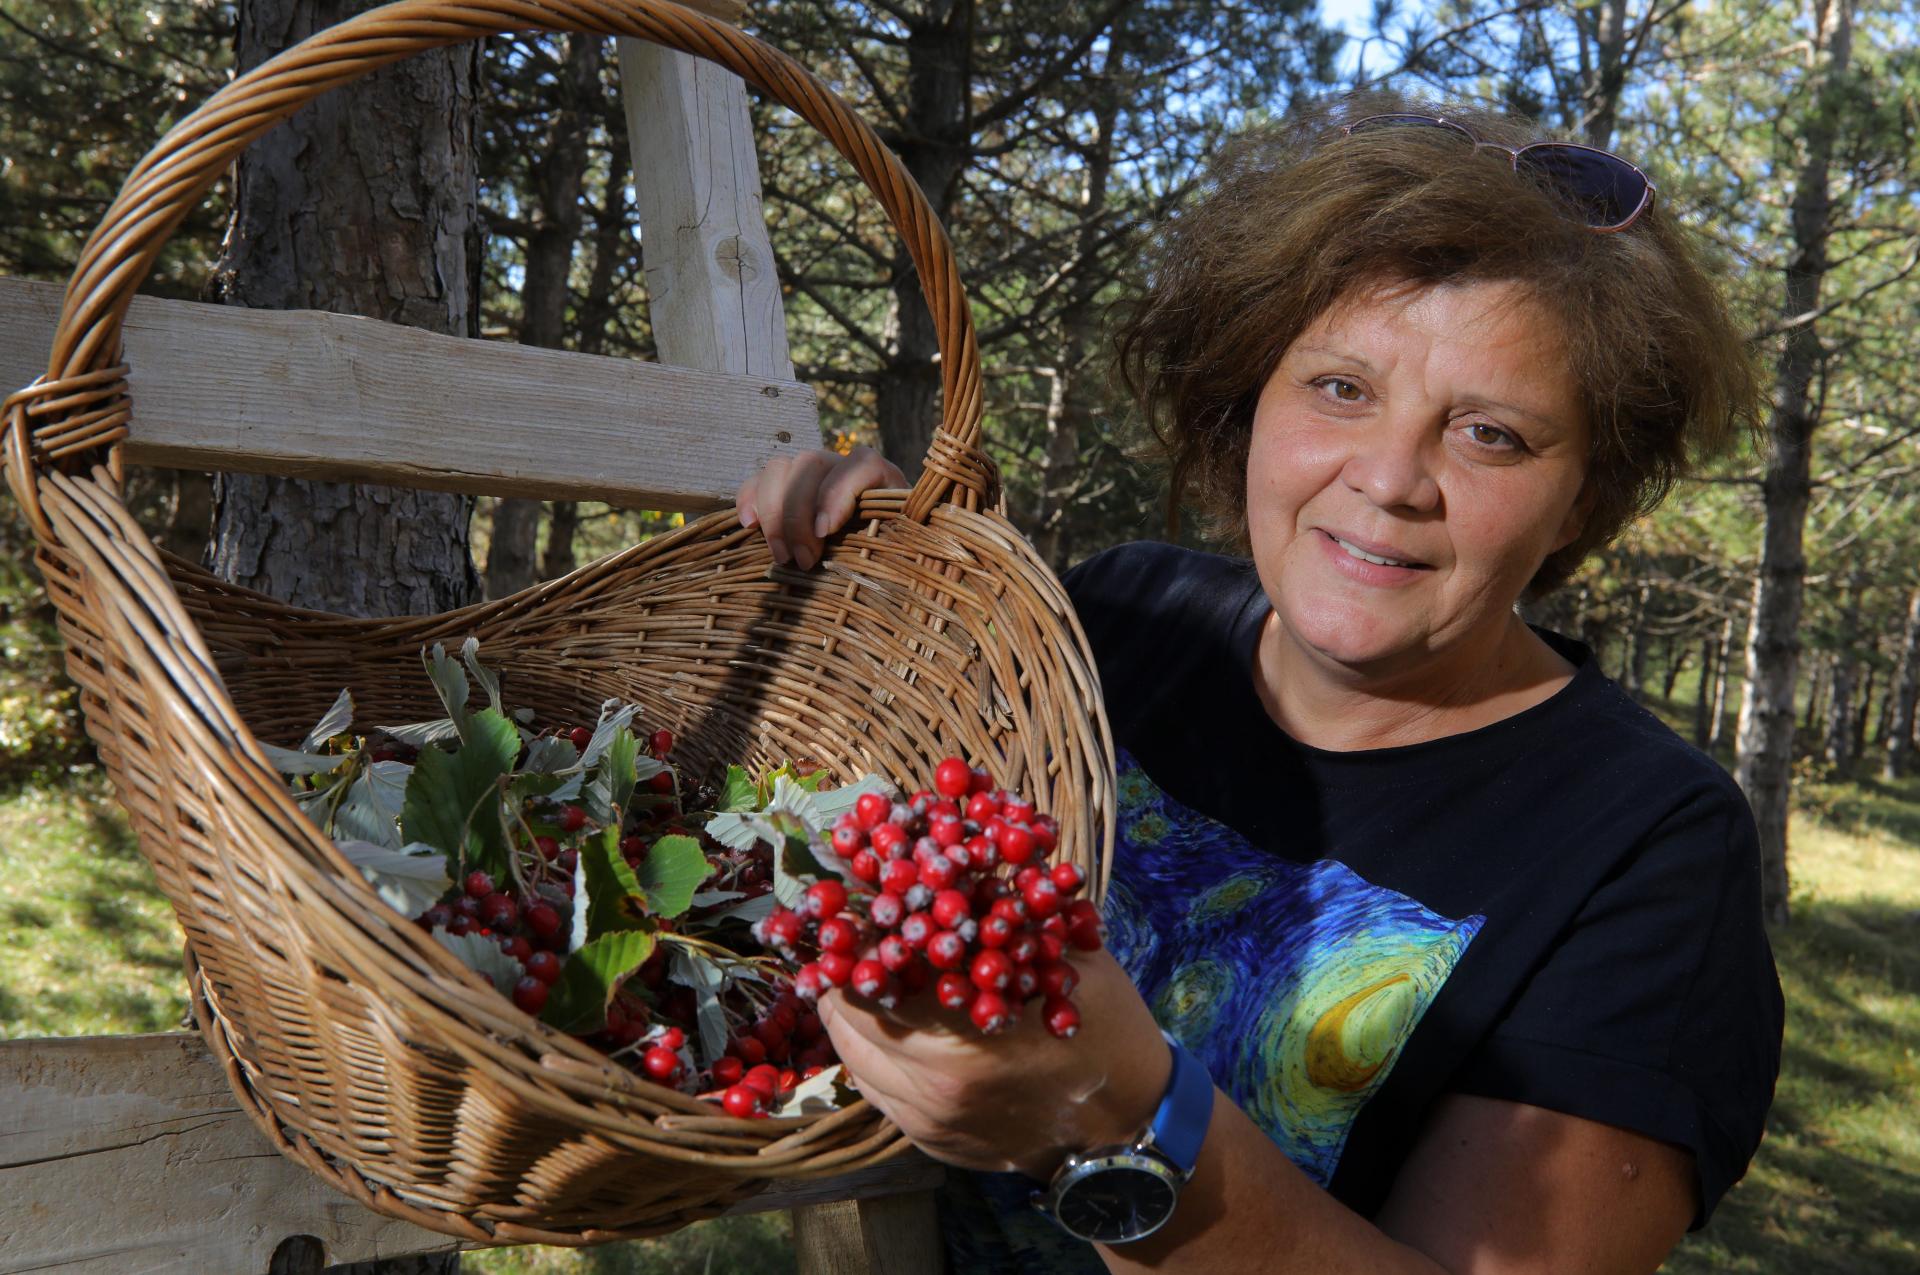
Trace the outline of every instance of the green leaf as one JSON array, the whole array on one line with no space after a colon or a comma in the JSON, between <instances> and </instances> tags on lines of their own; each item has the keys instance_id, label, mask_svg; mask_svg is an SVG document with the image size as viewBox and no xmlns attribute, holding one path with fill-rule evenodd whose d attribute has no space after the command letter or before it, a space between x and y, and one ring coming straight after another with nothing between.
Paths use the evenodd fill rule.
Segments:
<instances>
[{"instance_id":1,"label":"green leaf","mask_svg":"<svg viewBox=\"0 0 1920 1275\"><path fill-rule=\"evenodd\" d=\"M448 713L448 719L463 742L469 739L469 716L467 706L469 687L466 677L457 663L448 657L443 644L436 644L422 656L430 678Z\"/></svg>"},{"instance_id":2,"label":"green leaf","mask_svg":"<svg viewBox=\"0 0 1920 1275\"><path fill-rule=\"evenodd\" d=\"M522 767L523 771L556 775L573 769L580 760L579 750L568 740L553 736L545 736L536 739L528 745L528 753Z\"/></svg>"},{"instance_id":3,"label":"green leaf","mask_svg":"<svg viewBox=\"0 0 1920 1275\"><path fill-rule=\"evenodd\" d=\"M586 769L592 768L611 744L617 731L627 728L638 710L638 706L629 704L622 707L617 699L609 699L603 702L600 719L581 758L581 766Z\"/></svg>"},{"instance_id":4,"label":"green leaf","mask_svg":"<svg viewBox=\"0 0 1920 1275\"><path fill-rule=\"evenodd\" d=\"M690 907L694 892L713 870L698 840L690 836L673 835L662 838L653 845L641 865L638 877L639 885L655 915L663 917L677 917Z\"/></svg>"},{"instance_id":5,"label":"green leaf","mask_svg":"<svg viewBox=\"0 0 1920 1275\"><path fill-rule=\"evenodd\" d=\"M499 879L508 875L508 853L501 812L499 778L511 772L519 747L517 730L505 716L488 709L469 718L467 743L451 754L436 747L422 750L408 783L400 819L405 841L423 842L445 853L465 870L484 869Z\"/></svg>"},{"instance_id":6,"label":"green leaf","mask_svg":"<svg viewBox=\"0 0 1920 1275\"><path fill-rule=\"evenodd\" d=\"M496 940L474 933L456 936L444 930L435 930L432 936L465 964L488 978L502 994L510 995L515 984L523 974L523 968L517 960L503 952Z\"/></svg>"},{"instance_id":7,"label":"green leaf","mask_svg":"<svg viewBox=\"0 0 1920 1275\"><path fill-rule=\"evenodd\" d=\"M579 1034L600 1030L605 1024L606 1009L622 982L650 957L656 941L653 931L624 930L608 933L586 943L568 957L541 1015L543 1021L563 1031Z\"/></svg>"},{"instance_id":8,"label":"green leaf","mask_svg":"<svg viewBox=\"0 0 1920 1275\"><path fill-rule=\"evenodd\" d=\"M422 845L395 849L363 840L348 839L337 842L337 848L362 874L386 903L407 918L415 917L439 900L451 887L444 856Z\"/></svg>"},{"instance_id":9,"label":"green leaf","mask_svg":"<svg viewBox=\"0 0 1920 1275\"><path fill-rule=\"evenodd\" d=\"M461 650L462 661L473 678L482 688L489 700L490 706L495 712L503 712L499 677L480 663L477 656L479 644L476 637L469 636L463 644Z\"/></svg>"},{"instance_id":10,"label":"green leaf","mask_svg":"<svg viewBox=\"0 0 1920 1275\"><path fill-rule=\"evenodd\" d=\"M623 859L618 848L619 832L618 827L608 827L599 837L587 839L579 849L579 862L584 878L588 941L608 932L638 928L647 925L650 909L646 890Z\"/></svg>"},{"instance_id":11,"label":"green leaf","mask_svg":"<svg viewBox=\"0 0 1920 1275\"><path fill-rule=\"evenodd\" d=\"M316 752L322 749L329 740L347 731L351 724L353 712L353 701L349 690L343 688L335 702L303 740L300 746L301 752Z\"/></svg>"},{"instance_id":12,"label":"green leaf","mask_svg":"<svg viewBox=\"0 0 1920 1275\"><path fill-rule=\"evenodd\" d=\"M274 769L285 775L305 775L332 772L352 757L351 753L321 754L287 749L260 741L259 745Z\"/></svg>"},{"instance_id":13,"label":"green leaf","mask_svg":"<svg viewBox=\"0 0 1920 1275\"><path fill-rule=\"evenodd\" d=\"M601 756L592 781L583 790L583 798L589 815L598 822L618 824L637 783L635 764L639 751L638 740L630 729L622 725L614 731L606 749Z\"/></svg>"},{"instance_id":14,"label":"green leaf","mask_svg":"<svg viewBox=\"0 0 1920 1275\"><path fill-rule=\"evenodd\" d=\"M758 808L759 800L758 789L752 778L742 766L729 765L715 810L721 812L751 811Z\"/></svg>"},{"instance_id":15,"label":"green leaf","mask_svg":"<svg viewBox=\"0 0 1920 1275\"><path fill-rule=\"evenodd\" d=\"M699 1060L702 1066L708 1066L725 1052L728 1036L725 1013L720 997L728 982L726 971L715 962L691 950L684 945L676 943L670 947L669 979L692 989L695 995L698 1036L700 1043Z\"/></svg>"}]
</instances>

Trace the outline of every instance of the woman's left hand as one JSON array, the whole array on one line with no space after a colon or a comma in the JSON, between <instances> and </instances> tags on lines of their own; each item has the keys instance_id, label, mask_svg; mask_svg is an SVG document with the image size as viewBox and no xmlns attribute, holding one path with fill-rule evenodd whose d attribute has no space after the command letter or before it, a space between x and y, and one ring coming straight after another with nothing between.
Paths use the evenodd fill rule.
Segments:
<instances>
[{"instance_id":1,"label":"woman's left hand","mask_svg":"<svg viewBox=\"0 0 1920 1275\"><path fill-rule=\"evenodd\" d=\"M1167 1083L1172 1057L1142 998L1111 953L1070 953L1082 980L1072 996L1083 1023L1074 1038L1055 1039L1041 1022L1040 1001L1027 1004L1017 1025L996 1036L982 1036L962 1014L940 1008L930 990L906 998L891 1012L836 989L820 999L820 1013L841 1059L862 1093L930 1156L961 1167L989 1171L1016 1171L1046 1181L1068 1153L1132 1141L1152 1118Z\"/></svg>"}]
</instances>

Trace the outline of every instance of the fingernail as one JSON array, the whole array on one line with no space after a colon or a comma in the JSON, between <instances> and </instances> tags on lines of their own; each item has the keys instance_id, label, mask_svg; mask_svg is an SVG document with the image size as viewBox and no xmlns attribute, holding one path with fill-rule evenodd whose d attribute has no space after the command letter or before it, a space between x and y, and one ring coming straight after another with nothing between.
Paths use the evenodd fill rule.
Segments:
<instances>
[{"instance_id":1,"label":"fingernail","mask_svg":"<svg viewBox=\"0 0 1920 1275\"><path fill-rule=\"evenodd\" d=\"M738 519L742 527L751 528L757 525L758 521L757 515L752 509L739 512Z\"/></svg>"},{"instance_id":2,"label":"fingernail","mask_svg":"<svg viewBox=\"0 0 1920 1275\"><path fill-rule=\"evenodd\" d=\"M817 560L813 550L804 545L797 548L794 553L796 564L803 570L809 570Z\"/></svg>"},{"instance_id":3,"label":"fingernail","mask_svg":"<svg viewBox=\"0 0 1920 1275\"><path fill-rule=\"evenodd\" d=\"M816 515L814 526L816 537L825 537L831 529L827 514L823 512Z\"/></svg>"}]
</instances>

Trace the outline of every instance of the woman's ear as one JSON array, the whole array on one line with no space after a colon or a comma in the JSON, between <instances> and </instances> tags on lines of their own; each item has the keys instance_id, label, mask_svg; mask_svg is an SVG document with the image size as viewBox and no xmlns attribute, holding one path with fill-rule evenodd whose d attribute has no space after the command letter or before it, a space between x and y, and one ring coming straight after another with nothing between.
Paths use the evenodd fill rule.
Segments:
<instances>
[{"instance_id":1,"label":"woman's ear","mask_svg":"<svg viewBox=\"0 0 1920 1275\"><path fill-rule=\"evenodd\" d=\"M1584 485L1569 510L1549 554L1556 553L1573 543L1583 532L1597 501L1597 493L1589 482Z\"/></svg>"}]
</instances>

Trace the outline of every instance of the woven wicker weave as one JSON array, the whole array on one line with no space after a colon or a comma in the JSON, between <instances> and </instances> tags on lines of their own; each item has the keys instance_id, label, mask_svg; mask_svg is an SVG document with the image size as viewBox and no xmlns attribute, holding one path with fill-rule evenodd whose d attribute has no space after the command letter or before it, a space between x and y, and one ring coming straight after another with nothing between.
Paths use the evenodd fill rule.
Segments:
<instances>
[{"instance_id":1,"label":"woven wicker weave","mask_svg":"<svg viewBox=\"0 0 1920 1275\"><path fill-rule=\"evenodd\" d=\"M417 654L424 644L478 635L487 661L507 672L507 696L551 721L588 719L607 695L639 702L649 723L673 727L691 769L812 757L839 774L921 775L951 752L979 759L1061 818L1063 849L1102 885L1113 825L1112 748L1085 642L1057 580L997 511L993 467L979 449L979 362L968 310L945 236L908 175L849 108L794 62L722 22L651 0L414 0L373 11L319 34L232 83L174 130L136 169L86 247L64 302L47 376L6 400L4 474L32 524L93 739L185 930L198 1022L243 1104L280 1149L373 1209L473 1241L579 1243L661 1232L713 1213L771 1179L827 1174L882 1160L905 1143L866 1103L823 1117L745 1122L639 1078L526 1016L375 896L293 803L255 741L292 743L346 685L367 722L437 715ZM165 239L243 147L314 96L415 51L525 27L636 36L712 60L740 74L822 130L879 198L911 250L940 332L945 413L922 478L911 491L868 493L855 525L808 574L773 567L760 536L722 512L511 598L434 617L364 621L291 608L158 553L121 502L121 445L132 408L120 352L122 315Z\"/></svg>"}]
</instances>

